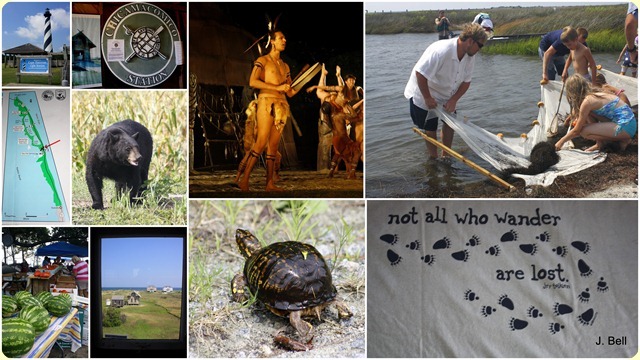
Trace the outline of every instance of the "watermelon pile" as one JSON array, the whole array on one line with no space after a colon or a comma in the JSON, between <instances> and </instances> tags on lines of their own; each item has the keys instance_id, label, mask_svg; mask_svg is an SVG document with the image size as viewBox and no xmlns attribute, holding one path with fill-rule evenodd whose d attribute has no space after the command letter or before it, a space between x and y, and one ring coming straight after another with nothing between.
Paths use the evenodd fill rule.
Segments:
<instances>
[{"instance_id":1,"label":"watermelon pile","mask_svg":"<svg viewBox=\"0 0 640 360\"><path fill-rule=\"evenodd\" d=\"M3 319L2 324L2 351L6 357L18 357L27 353L33 346L35 339L35 332L33 326L26 320L19 318L10 318L8 319Z\"/></svg>"},{"instance_id":2,"label":"watermelon pile","mask_svg":"<svg viewBox=\"0 0 640 360\"><path fill-rule=\"evenodd\" d=\"M72 297L68 294L61 294L55 297L50 293L45 291L33 296L28 291L19 291L12 297L3 295L2 300L2 311L3 315L2 328L2 352L8 357L18 357L25 354L32 348L36 336L44 332L49 326L51 319L51 315L59 317L68 314L72 306ZM10 317L15 315L19 311L18 317Z\"/></svg>"}]
</instances>

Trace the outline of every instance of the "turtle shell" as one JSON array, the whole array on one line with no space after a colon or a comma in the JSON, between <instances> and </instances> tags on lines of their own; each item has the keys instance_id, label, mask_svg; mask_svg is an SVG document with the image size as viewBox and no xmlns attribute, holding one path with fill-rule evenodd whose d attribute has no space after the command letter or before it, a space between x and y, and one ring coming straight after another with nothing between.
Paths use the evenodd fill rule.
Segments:
<instances>
[{"instance_id":1,"label":"turtle shell","mask_svg":"<svg viewBox=\"0 0 640 360\"><path fill-rule=\"evenodd\" d=\"M257 294L257 298L268 306L279 310L294 311L316 306L332 300L336 297L337 292L332 283L331 273L322 255L311 245L293 241L275 243L261 249L252 254L247 260L244 267L244 274L252 294Z\"/></svg>"}]
</instances>

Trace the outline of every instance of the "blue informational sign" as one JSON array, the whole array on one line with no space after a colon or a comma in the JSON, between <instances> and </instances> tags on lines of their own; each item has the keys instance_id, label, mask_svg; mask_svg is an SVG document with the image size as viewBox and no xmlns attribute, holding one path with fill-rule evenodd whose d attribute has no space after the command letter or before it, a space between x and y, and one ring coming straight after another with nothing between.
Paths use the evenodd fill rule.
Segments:
<instances>
[{"instance_id":1,"label":"blue informational sign","mask_svg":"<svg viewBox=\"0 0 640 360\"><path fill-rule=\"evenodd\" d=\"M21 58L20 61L20 73L41 74L48 74L50 67L50 58Z\"/></svg>"}]
</instances>

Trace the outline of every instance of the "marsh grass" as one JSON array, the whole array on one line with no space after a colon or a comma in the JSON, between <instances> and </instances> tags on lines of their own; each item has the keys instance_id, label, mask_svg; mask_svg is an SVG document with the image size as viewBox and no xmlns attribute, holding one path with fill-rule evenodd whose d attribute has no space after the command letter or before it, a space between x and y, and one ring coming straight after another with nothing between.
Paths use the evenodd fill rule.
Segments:
<instances>
[{"instance_id":1,"label":"marsh grass","mask_svg":"<svg viewBox=\"0 0 640 360\"><path fill-rule=\"evenodd\" d=\"M495 35L534 34L542 34L568 26L587 28L590 33L608 30L623 32L626 12L628 4L623 4L604 5L553 6L551 3L546 6L526 7L517 6L507 7L508 6L480 9L446 10L446 15L452 23L455 32L459 32L463 24L471 22L479 12L489 13L495 27ZM438 10L424 11L389 12L381 13L368 12L365 16L365 34L429 33L435 32L435 21ZM445 3L442 8L446 8Z\"/></svg>"},{"instance_id":2,"label":"marsh grass","mask_svg":"<svg viewBox=\"0 0 640 360\"><path fill-rule=\"evenodd\" d=\"M482 54L528 55L538 56L538 49L540 41L540 37L532 37L527 39L510 41L489 41L487 46L482 49ZM600 31L590 32L587 41L589 47L597 60L597 53L619 53L626 44L624 33L620 31L608 30L602 30Z\"/></svg>"},{"instance_id":3,"label":"marsh grass","mask_svg":"<svg viewBox=\"0 0 640 360\"><path fill-rule=\"evenodd\" d=\"M187 97L185 92L173 91L79 91L74 94L72 101L73 124L72 128L73 136L72 168L73 174L73 219L75 224L110 224L181 225L186 224L187 202L186 126L187 122ZM143 194L141 204L130 206L126 198L116 199L113 181L106 180L103 189L106 209L102 211L91 210L91 198L84 178L87 154L91 143L99 132L110 125L126 118L142 123L151 132L154 142L147 189Z\"/></svg>"}]
</instances>

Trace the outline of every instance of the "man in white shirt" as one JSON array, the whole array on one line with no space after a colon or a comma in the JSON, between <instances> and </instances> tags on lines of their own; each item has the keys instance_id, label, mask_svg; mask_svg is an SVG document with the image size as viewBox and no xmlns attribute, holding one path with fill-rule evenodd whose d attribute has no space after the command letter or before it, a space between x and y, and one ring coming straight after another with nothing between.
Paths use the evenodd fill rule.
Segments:
<instances>
[{"instance_id":1,"label":"man in white shirt","mask_svg":"<svg viewBox=\"0 0 640 360\"><path fill-rule=\"evenodd\" d=\"M415 126L421 129L431 138L437 139L438 117L434 114L430 114L429 109L433 109L440 105L447 111L454 113L459 100L469 88L474 66L474 56L484 45L487 40L487 33L478 23L467 24L458 38L434 42L427 48L413 69L411 75L404 92L405 97L410 100L410 113ZM454 132L447 124L443 123L441 138L444 146L451 147ZM430 158L434 159L438 157L438 151L436 146L427 141L427 148Z\"/></svg>"}]
</instances>

